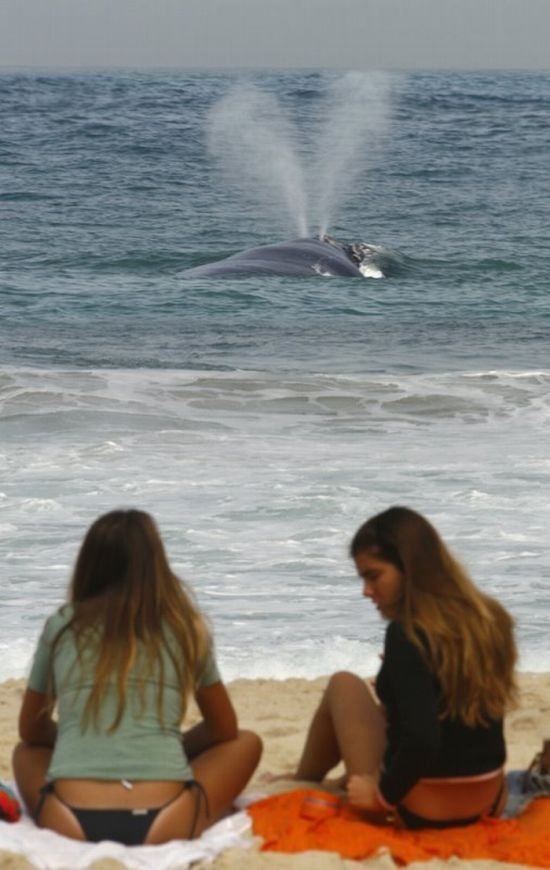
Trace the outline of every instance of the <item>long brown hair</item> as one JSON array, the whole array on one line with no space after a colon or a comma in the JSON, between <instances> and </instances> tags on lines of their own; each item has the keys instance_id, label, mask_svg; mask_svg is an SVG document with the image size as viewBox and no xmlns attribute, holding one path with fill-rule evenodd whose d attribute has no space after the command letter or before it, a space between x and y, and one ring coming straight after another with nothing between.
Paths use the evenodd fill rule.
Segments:
<instances>
[{"instance_id":1,"label":"long brown hair","mask_svg":"<svg viewBox=\"0 0 550 870\"><path fill-rule=\"evenodd\" d=\"M128 674L132 668L138 667L137 685L143 707L147 680L153 675L157 684L157 711L162 721L165 664L164 655L168 655L175 669L181 691L183 719L188 698L194 687L195 676L206 655L209 642L209 633L188 589L171 570L160 535L152 517L142 510L113 510L98 518L88 530L78 554L69 591L69 602L72 606L72 617L56 638L55 644L66 631L73 631L80 662L84 649L96 652L94 682L84 709L82 727L86 728L90 720L97 721L101 704L110 683L115 682L117 694L117 710L109 731L116 731L125 710Z\"/></svg>"},{"instance_id":2,"label":"long brown hair","mask_svg":"<svg viewBox=\"0 0 550 870\"><path fill-rule=\"evenodd\" d=\"M448 550L435 529L423 516L408 508L395 506L371 518L358 529L351 542L350 551L352 558L366 551L394 565L404 576L403 591L396 616L410 640L418 647L439 681L443 693L441 714L462 719L467 725L486 724L491 719L500 719L516 700L515 665L517 656L512 618L496 600L480 591Z\"/></svg>"}]
</instances>

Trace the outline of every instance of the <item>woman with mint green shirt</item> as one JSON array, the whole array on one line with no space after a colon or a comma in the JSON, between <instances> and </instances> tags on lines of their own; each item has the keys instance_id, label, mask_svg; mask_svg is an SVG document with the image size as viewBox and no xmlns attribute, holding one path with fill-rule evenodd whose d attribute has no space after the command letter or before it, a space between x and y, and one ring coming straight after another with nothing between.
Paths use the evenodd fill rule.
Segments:
<instances>
[{"instance_id":1,"label":"woman with mint green shirt","mask_svg":"<svg viewBox=\"0 0 550 870\"><path fill-rule=\"evenodd\" d=\"M159 843L196 836L222 816L248 782L261 756L261 742L253 732L238 731L236 714L217 668L208 629L186 586L171 571L158 530L149 514L136 510L117 510L98 518L88 530L76 562L68 602L47 620L38 644L19 719L20 739L13 758L15 778L25 803L39 825L76 839L94 841L109 839L130 845ZM182 735L181 726L190 696L195 698L203 720ZM51 716L57 705L57 723Z\"/></svg>"}]
</instances>

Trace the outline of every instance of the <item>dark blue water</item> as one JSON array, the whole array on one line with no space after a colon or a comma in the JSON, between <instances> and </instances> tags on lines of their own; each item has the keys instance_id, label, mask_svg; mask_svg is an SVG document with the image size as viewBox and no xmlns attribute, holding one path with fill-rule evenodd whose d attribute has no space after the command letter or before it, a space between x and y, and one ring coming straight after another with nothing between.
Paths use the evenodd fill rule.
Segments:
<instances>
[{"instance_id":1,"label":"dark blue water","mask_svg":"<svg viewBox=\"0 0 550 870\"><path fill-rule=\"evenodd\" d=\"M232 75L108 73L0 76L0 242L2 251L0 360L4 363L83 366L318 369L319 364L336 371L409 370L462 368L470 362L523 367L548 361L550 314L547 279L550 269L548 147L549 143L550 75L422 74L387 78L385 97L390 124L374 143L369 129L352 163L336 168L336 185L347 191L330 216L330 233L345 240L366 240L397 250L408 257L406 273L381 281L270 278L184 282L181 271L249 246L297 236L292 217L267 204L237 171L229 178L206 147L209 118L220 100L245 81L275 98L296 132L293 148L305 167L317 157L333 121L327 112L326 93L337 77L326 73ZM320 194L323 177L307 182ZM353 190L346 189L346 179L353 173Z\"/></svg>"}]
</instances>

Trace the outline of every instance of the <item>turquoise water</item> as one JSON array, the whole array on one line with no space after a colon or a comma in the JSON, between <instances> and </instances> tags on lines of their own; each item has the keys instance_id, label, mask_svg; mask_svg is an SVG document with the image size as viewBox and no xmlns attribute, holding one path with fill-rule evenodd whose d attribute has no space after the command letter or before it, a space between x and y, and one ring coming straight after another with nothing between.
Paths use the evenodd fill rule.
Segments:
<instances>
[{"instance_id":1,"label":"turquoise water","mask_svg":"<svg viewBox=\"0 0 550 870\"><path fill-rule=\"evenodd\" d=\"M406 503L428 513L483 586L509 606L517 618L524 670L550 668L546 628L550 599L548 422L550 407L549 189L548 170L550 75L512 74L336 75L322 72L262 74L106 73L0 74L0 559L4 569L0 617L1 677L22 674L44 615L62 599L82 532L98 513L120 504L143 506L157 517L177 569L190 580L215 625L221 663L227 676L314 675L343 667L374 671L383 628L359 594L346 553L347 540L364 517L393 503ZM307 278L185 279L184 269L255 246L324 230L343 240L379 244L400 262L398 275L383 279Z\"/></svg>"}]
</instances>

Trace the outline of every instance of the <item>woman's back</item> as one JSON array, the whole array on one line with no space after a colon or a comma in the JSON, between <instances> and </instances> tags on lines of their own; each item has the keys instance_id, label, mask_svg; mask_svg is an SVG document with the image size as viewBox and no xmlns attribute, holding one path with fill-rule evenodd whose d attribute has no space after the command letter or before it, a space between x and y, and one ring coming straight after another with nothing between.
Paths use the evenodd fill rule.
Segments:
<instances>
[{"instance_id":1,"label":"woman's back","mask_svg":"<svg viewBox=\"0 0 550 870\"><path fill-rule=\"evenodd\" d=\"M172 838L193 836L220 817L243 788L259 760L262 745L254 733L238 730L237 718L213 657L210 634L189 590L171 570L157 527L149 514L133 509L113 511L98 518L87 531L77 558L69 591L69 603L47 620L39 642L20 716L20 743L14 751L14 772L24 801L38 823L76 839L115 839L128 844L165 842ZM190 695L194 697L203 719L183 735L180 730ZM58 724L50 716L57 703Z\"/></svg>"},{"instance_id":2,"label":"woman's back","mask_svg":"<svg viewBox=\"0 0 550 870\"><path fill-rule=\"evenodd\" d=\"M177 647L172 637L172 656L166 648L162 653L162 662L147 662L147 651L138 643L134 662L126 678L124 709L118 727L111 729L117 714L119 697L115 674L107 684L96 716L84 725L87 702L94 682L100 631L89 631L87 643L78 650L71 624L74 609L69 605L52 615L46 624L39 643L28 685L37 692L47 692L51 666L58 707L58 738L49 771L49 778L132 779L186 780L192 778L192 772L181 746L181 724L183 711L181 685L172 659ZM213 656L210 651L193 680L198 687L213 685L221 679ZM161 705L159 710L159 684L162 679ZM167 644L171 634L166 631ZM147 677L144 681L141 676L145 671Z\"/></svg>"},{"instance_id":3,"label":"woman's back","mask_svg":"<svg viewBox=\"0 0 550 870\"><path fill-rule=\"evenodd\" d=\"M442 713L442 688L418 649L408 638L399 622L393 620L387 627L384 655L376 680L376 692L384 707L387 720L387 745L384 756L384 770L379 783L390 801L404 792L420 778L448 779L482 775L502 768L506 756L502 717L479 723L468 724L461 718Z\"/></svg>"}]
</instances>

